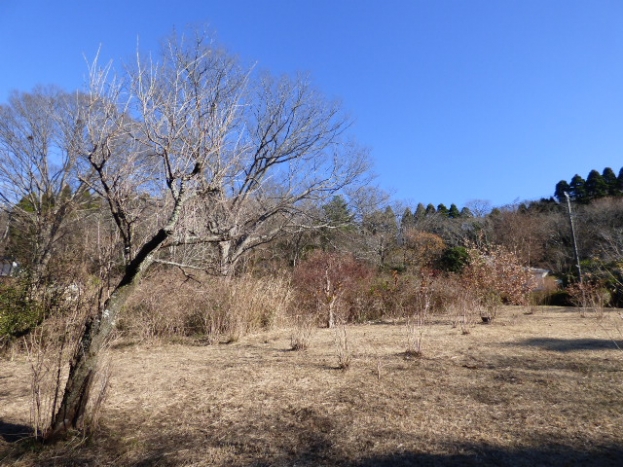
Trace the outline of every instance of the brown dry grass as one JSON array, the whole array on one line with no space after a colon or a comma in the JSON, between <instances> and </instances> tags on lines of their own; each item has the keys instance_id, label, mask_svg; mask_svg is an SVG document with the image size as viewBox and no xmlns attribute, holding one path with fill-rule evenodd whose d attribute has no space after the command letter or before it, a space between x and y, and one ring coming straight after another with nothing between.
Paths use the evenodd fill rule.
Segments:
<instances>
[{"instance_id":1,"label":"brown dry grass","mask_svg":"<svg viewBox=\"0 0 623 467\"><path fill-rule=\"evenodd\" d=\"M334 330L321 329L312 334L308 350L292 352L289 331L275 330L244 337L229 345L197 346L185 345L119 345L114 351L114 369L108 401L101 414L99 431L95 437L41 447L27 440L17 443L9 433L29 423L29 362L19 355L12 361L0 361L0 430L6 433L0 443L0 464L18 466L275 466L514 465L620 465L623 458L623 352L613 345L611 332L621 320L617 311L606 311L603 315L583 318L569 309L540 309L530 316L515 308L505 308L491 325L475 325L466 336L447 319L427 326L422 340L422 357L412 359L405 354L408 337L403 324L377 324L346 327L351 355L349 370L339 370Z\"/></svg>"}]
</instances>

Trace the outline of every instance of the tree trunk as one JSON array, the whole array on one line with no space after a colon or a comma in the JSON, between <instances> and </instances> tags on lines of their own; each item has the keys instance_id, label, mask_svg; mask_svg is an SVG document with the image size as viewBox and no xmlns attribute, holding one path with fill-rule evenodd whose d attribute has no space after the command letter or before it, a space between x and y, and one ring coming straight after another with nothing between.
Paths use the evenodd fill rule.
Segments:
<instances>
[{"instance_id":1,"label":"tree trunk","mask_svg":"<svg viewBox=\"0 0 623 467\"><path fill-rule=\"evenodd\" d=\"M218 244L219 258L219 262L218 266L219 268L218 273L223 276L229 276L231 270L230 257L231 241L223 241Z\"/></svg>"},{"instance_id":2,"label":"tree trunk","mask_svg":"<svg viewBox=\"0 0 623 467\"><path fill-rule=\"evenodd\" d=\"M241 254L237 250L237 245L231 240L227 241L223 241L218 243L219 256L218 273L224 277L229 277L234 275L236 271L236 264Z\"/></svg>"},{"instance_id":3,"label":"tree trunk","mask_svg":"<svg viewBox=\"0 0 623 467\"><path fill-rule=\"evenodd\" d=\"M337 299L337 296L333 296L329 299L328 304L328 320L327 324L328 328L332 328L331 329L335 327L335 312L334 310Z\"/></svg>"},{"instance_id":4,"label":"tree trunk","mask_svg":"<svg viewBox=\"0 0 623 467\"><path fill-rule=\"evenodd\" d=\"M88 318L75 353L70 364L70 369L61 404L53 419L45 438L52 439L61 436L69 430L83 428L85 410L94 376L97 369L100 354L113 330L118 316L130 295L134 292L139 283L143 273L153 263L153 256L171 233L173 229L169 226L157 232L152 239L143 246L132 261L126 268L124 276L109 298L96 314ZM172 225L178 219L174 218Z\"/></svg>"},{"instance_id":5,"label":"tree trunk","mask_svg":"<svg viewBox=\"0 0 623 467\"><path fill-rule=\"evenodd\" d=\"M71 362L69 376L65 388L61 404L55 415L46 437L48 439L61 435L70 429L78 429L83 428L85 410L94 376L97 369L100 354L114 328L116 320L123 306L137 285L137 280L126 285L117 288L98 313L88 318L79 343Z\"/></svg>"}]
</instances>

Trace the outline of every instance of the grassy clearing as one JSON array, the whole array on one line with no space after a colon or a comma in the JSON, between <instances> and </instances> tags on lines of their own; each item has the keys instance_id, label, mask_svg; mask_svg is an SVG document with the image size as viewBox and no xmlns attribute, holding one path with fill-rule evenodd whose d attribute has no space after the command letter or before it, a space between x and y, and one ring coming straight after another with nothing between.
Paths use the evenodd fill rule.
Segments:
<instances>
[{"instance_id":1,"label":"grassy clearing","mask_svg":"<svg viewBox=\"0 0 623 467\"><path fill-rule=\"evenodd\" d=\"M349 348L340 348L337 330L319 329L311 334L307 351L292 351L289 331L281 330L246 336L229 345L118 345L113 351L113 371L109 398L101 415L97 436L44 447L11 435L29 424L30 375L28 362L21 355L0 364L0 464L21 466L272 466L517 465L619 465L623 456L623 352L612 343L620 318L618 310L583 318L568 309L540 309L531 315L518 308L505 308L491 325L475 325L465 335L447 319L424 326L420 358L405 352L410 336L406 325L387 323L345 327ZM348 370L338 369L347 351Z\"/></svg>"}]
</instances>

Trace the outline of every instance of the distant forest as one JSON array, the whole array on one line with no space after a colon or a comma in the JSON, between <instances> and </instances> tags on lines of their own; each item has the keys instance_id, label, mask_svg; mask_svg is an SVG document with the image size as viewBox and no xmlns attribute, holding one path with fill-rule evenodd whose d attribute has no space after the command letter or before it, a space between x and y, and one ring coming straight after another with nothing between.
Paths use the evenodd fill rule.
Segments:
<instances>
[{"instance_id":1,"label":"distant forest","mask_svg":"<svg viewBox=\"0 0 623 467\"><path fill-rule=\"evenodd\" d=\"M577 174L572 177L570 182L562 180L557 183L554 190L554 198L543 198L540 202L545 204L550 203L555 199L559 202L566 202L565 192L569 195L570 199L578 203L586 204L593 200L608 197L623 197L623 167L619 170L618 177L611 167L605 167L601 173L594 169L590 171L586 179ZM431 203L425 206L420 202L413 212L409 207L405 210L402 221L404 225L410 225L417 220L433 214L440 214L449 218L464 218L475 217L470 207L466 206L459 210L456 204L452 203L449 209L442 203L436 207ZM492 208L485 211L499 212L500 208ZM476 203L486 203L479 199ZM483 212L478 212L476 216L481 216ZM480 208L486 207L481 205Z\"/></svg>"},{"instance_id":2,"label":"distant forest","mask_svg":"<svg viewBox=\"0 0 623 467\"><path fill-rule=\"evenodd\" d=\"M623 195L623 168L619 169L618 177L611 167L606 167L601 174L595 169L591 170L586 179L577 174L574 175L570 182L562 180L557 183L555 189L555 196L557 200L561 202L565 200L565 191L569 195L571 199L579 203L587 203L593 200L610 196L619 197Z\"/></svg>"}]
</instances>

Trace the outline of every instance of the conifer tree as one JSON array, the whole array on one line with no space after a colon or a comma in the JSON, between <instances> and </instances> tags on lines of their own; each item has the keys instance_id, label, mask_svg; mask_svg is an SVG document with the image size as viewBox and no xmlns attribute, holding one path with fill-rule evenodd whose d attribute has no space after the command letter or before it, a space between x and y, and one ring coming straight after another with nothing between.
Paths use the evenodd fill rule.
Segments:
<instances>
[{"instance_id":1,"label":"conifer tree","mask_svg":"<svg viewBox=\"0 0 623 467\"><path fill-rule=\"evenodd\" d=\"M561 180L556 184L555 191L555 196L557 200L561 203L565 201L565 192L571 194L571 188L569 184L566 180Z\"/></svg>"},{"instance_id":2,"label":"conifer tree","mask_svg":"<svg viewBox=\"0 0 623 467\"><path fill-rule=\"evenodd\" d=\"M603 171L602 176L608 188L608 196L616 196L620 195L620 191L618 189L618 181L615 173L612 168L606 167Z\"/></svg>"},{"instance_id":3,"label":"conifer tree","mask_svg":"<svg viewBox=\"0 0 623 467\"><path fill-rule=\"evenodd\" d=\"M572 179L569 186L570 186L571 195L575 201L582 203L587 201L586 187L585 186L586 182L580 175L576 174Z\"/></svg>"},{"instance_id":4,"label":"conifer tree","mask_svg":"<svg viewBox=\"0 0 623 467\"><path fill-rule=\"evenodd\" d=\"M460 217L463 218L473 218L474 216L471 210L467 207L463 207L460 212Z\"/></svg>"},{"instance_id":5,"label":"conifer tree","mask_svg":"<svg viewBox=\"0 0 623 467\"><path fill-rule=\"evenodd\" d=\"M588 200L592 200L602 198L608 194L608 186L606 182L602 176L598 171L594 169L590 171L585 184L585 189L586 195Z\"/></svg>"},{"instance_id":6,"label":"conifer tree","mask_svg":"<svg viewBox=\"0 0 623 467\"><path fill-rule=\"evenodd\" d=\"M352 223L354 216L350 211L349 207L345 199L340 195L334 196L330 202L322 206L325 216L325 221L332 227L348 225L348 224Z\"/></svg>"},{"instance_id":7,"label":"conifer tree","mask_svg":"<svg viewBox=\"0 0 623 467\"><path fill-rule=\"evenodd\" d=\"M422 203L418 203L414 216L416 222L420 221L426 217L427 211L423 204Z\"/></svg>"},{"instance_id":8,"label":"conifer tree","mask_svg":"<svg viewBox=\"0 0 623 467\"><path fill-rule=\"evenodd\" d=\"M432 215L437 213L437 211L433 204L431 203L429 203L426 208L426 215Z\"/></svg>"},{"instance_id":9,"label":"conifer tree","mask_svg":"<svg viewBox=\"0 0 623 467\"><path fill-rule=\"evenodd\" d=\"M437 207L437 212L445 217L448 217L449 213L449 211L447 207L442 203L440 203Z\"/></svg>"},{"instance_id":10,"label":"conifer tree","mask_svg":"<svg viewBox=\"0 0 623 467\"><path fill-rule=\"evenodd\" d=\"M404 230L411 227L415 224L415 218L410 208L408 207L407 207L404 212L402 216L401 223L401 228Z\"/></svg>"},{"instance_id":11,"label":"conifer tree","mask_svg":"<svg viewBox=\"0 0 623 467\"><path fill-rule=\"evenodd\" d=\"M324 226L320 231L320 238L322 249L326 251L335 247L336 242L341 238L341 234L352 230L354 217L344 197L340 195L336 195L326 204L321 207L324 212L322 222Z\"/></svg>"},{"instance_id":12,"label":"conifer tree","mask_svg":"<svg viewBox=\"0 0 623 467\"><path fill-rule=\"evenodd\" d=\"M448 216L453 219L461 217L460 216L460 212L457 207L456 204L452 203L450 208L448 212Z\"/></svg>"}]
</instances>

